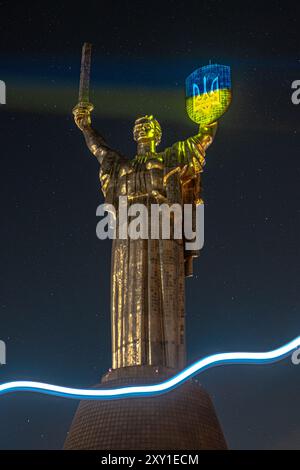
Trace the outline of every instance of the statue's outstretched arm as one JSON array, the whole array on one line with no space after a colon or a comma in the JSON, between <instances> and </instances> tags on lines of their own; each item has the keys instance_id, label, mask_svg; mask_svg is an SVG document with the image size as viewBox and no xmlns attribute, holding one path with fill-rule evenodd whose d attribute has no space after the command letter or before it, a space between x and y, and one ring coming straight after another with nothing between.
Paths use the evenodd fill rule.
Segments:
<instances>
[{"instance_id":1,"label":"statue's outstretched arm","mask_svg":"<svg viewBox=\"0 0 300 470\"><path fill-rule=\"evenodd\" d=\"M181 146L182 152L181 160L184 165L188 165L187 174L193 173L196 174L201 173L205 164L206 149L210 146L213 141L217 131L218 122L212 122L214 123L204 126L199 126L199 130L197 134L189 138L182 142Z\"/></svg>"},{"instance_id":2,"label":"statue's outstretched arm","mask_svg":"<svg viewBox=\"0 0 300 470\"><path fill-rule=\"evenodd\" d=\"M103 160L108 153L112 154L117 152L111 149L108 145L105 140L91 125L91 109L88 107L84 107L77 105L73 110L74 119L77 126L83 133L86 141L86 143L89 149L97 159L101 165Z\"/></svg>"},{"instance_id":3,"label":"statue's outstretched arm","mask_svg":"<svg viewBox=\"0 0 300 470\"><path fill-rule=\"evenodd\" d=\"M104 158L111 149L110 149L105 140L95 129L90 126L83 128L83 132L85 139L86 143L89 149L97 159L98 160L101 165L102 163Z\"/></svg>"},{"instance_id":4,"label":"statue's outstretched arm","mask_svg":"<svg viewBox=\"0 0 300 470\"><path fill-rule=\"evenodd\" d=\"M178 142L172 146L177 156L177 161L182 168L183 166L186 176L191 176L202 172L205 164L205 160L206 150L213 141L217 130L217 122L212 123L212 124L200 127L197 134L184 140Z\"/></svg>"},{"instance_id":5,"label":"statue's outstretched arm","mask_svg":"<svg viewBox=\"0 0 300 470\"><path fill-rule=\"evenodd\" d=\"M206 150L213 141L217 130L217 122L212 123L212 124L204 126L199 126L199 130L197 134L187 139L187 141L191 141L196 144L199 148L199 149L201 153L201 149L205 153Z\"/></svg>"}]
</instances>

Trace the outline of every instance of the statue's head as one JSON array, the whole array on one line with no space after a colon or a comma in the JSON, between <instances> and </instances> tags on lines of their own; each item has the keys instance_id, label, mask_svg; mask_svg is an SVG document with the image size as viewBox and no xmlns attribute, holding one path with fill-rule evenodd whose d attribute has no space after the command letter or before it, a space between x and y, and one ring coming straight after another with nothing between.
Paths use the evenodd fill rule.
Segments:
<instances>
[{"instance_id":1,"label":"statue's head","mask_svg":"<svg viewBox=\"0 0 300 470\"><path fill-rule=\"evenodd\" d=\"M160 143L162 134L161 128L159 123L151 114L150 116L146 115L147 116L140 117L136 119L133 131L134 140L140 143L146 143L154 141L156 147Z\"/></svg>"}]
</instances>

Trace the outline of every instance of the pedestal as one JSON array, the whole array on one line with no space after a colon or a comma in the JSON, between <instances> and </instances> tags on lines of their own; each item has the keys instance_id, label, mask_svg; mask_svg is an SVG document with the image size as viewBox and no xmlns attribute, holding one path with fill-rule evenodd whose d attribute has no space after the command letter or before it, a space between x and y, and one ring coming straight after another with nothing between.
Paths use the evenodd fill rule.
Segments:
<instances>
[{"instance_id":1,"label":"pedestal","mask_svg":"<svg viewBox=\"0 0 300 470\"><path fill-rule=\"evenodd\" d=\"M141 397L118 399L111 400L81 401L75 415L69 432L65 442L64 449L127 450L189 450L212 449L226 449L226 443L212 403L208 393L194 380L192 379L175 389L158 396L145 398ZM159 367L143 366L133 366L109 371L103 378L98 388L112 388L129 385L158 383L175 374L174 370Z\"/></svg>"}]
</instances>

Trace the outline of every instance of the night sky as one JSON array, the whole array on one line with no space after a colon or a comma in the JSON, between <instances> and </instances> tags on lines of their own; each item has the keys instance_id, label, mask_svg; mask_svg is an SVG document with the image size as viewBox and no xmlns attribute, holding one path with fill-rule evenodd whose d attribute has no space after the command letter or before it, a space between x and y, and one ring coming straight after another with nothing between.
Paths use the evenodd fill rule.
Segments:
<instances>
[{"instance_id":1,"label":"night sky","mask_svg":"<svg viewBox=\"0 0 300 470\"><path fill-rule=\"evenodd\" d=\"M275 348L299 335L300 292L299 249L300 227L300 107L291 103L291 83L300 78L299 17L295 2L262 2L178 1L168 2L82 2L82 8L78 2L0 2L0 77L7 85L7 104L0 107L1 157L1 311L0 338L7 343L7 365L0 367L0 382L22 379L35 380L76 387L88 387L98 382L110 366L110 242L96 239L96 208L103 200L98 181L98 164L86 147L81 133L74 125L71 110L77 101L81 48L84 41L93 42L91 98L95 105L93 124L113 146L129 157L136 155L131 127L137 115L151 113L160 121L163 132L161 148L194 134L198 128L186 116L184 100L184 79L195 69L210 62L230 65L232 70L233 98L231 108L222 119L215 141L209 150L203 179L205 206L205 243L200 257L195 263L195 277L186 281L187 342L189 363L208 354L227 351L262 351ZM266 366L228 366L208 371L198 377L212 397L229 446L234 449L300 449L300 367L293 366L289 358L277 364ZM0 449L61 449L78 401L26 393L0 396Z\"/></svg>"}]
</instances>

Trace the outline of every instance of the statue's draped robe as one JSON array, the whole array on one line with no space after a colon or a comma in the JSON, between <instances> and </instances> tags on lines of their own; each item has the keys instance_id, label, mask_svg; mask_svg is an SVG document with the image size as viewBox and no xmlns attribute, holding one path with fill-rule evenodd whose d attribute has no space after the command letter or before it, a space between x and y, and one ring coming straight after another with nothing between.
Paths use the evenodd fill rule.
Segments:
<instances>
[{"instance_id":1,"label":"statue's draped robe","mask_svg":"<svg viewBox=\"0 0 300 470\"><path fill-rule=\"evenodd\" d=\"M184 303L185 261L191 253L186 253L184 247L185 243L184 239L130 239L119 239L117 234L117 238L113 240L112 247L111 274L111 317L113 368L144 364L159 365L179 369L185 365L185 314ZM128 209L132 203L144 204L149 210L149 226L150 224L150 205L166 202L168 205L199 201L200 181L200 174L205 163L203 143L200 137L196 136L182 142L178 142L161 153L153 154L144 161L139 157L131 160L125 158L115 151L107 148L104 156L100 160L100 180L106 203L113 204L118 218L119 195L127 197ZM95 133L92 140L95 146L89 145L96 157L97 138Z\"/></svg>"}]
</instances>

